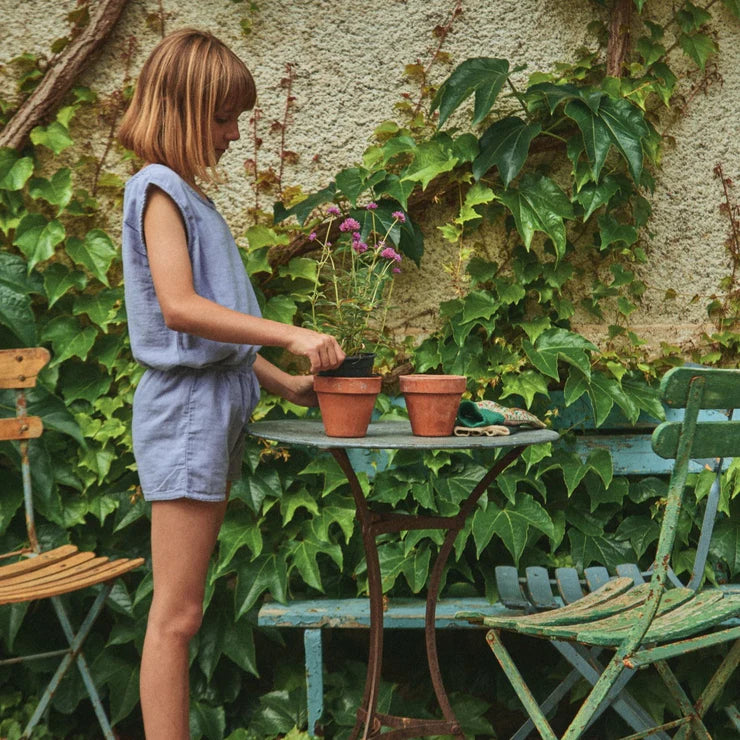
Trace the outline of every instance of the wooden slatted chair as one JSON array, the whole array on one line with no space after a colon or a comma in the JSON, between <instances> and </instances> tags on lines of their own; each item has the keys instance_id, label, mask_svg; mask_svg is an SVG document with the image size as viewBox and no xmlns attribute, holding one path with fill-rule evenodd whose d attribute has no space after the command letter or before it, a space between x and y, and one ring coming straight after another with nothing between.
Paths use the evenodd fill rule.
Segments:
<instances>
[{"instance_id":1,"label":"wooden slatted chair","mask_svg":"<svg viewBox=\"0 0 740 740\"><path fill-rule=\"evenodd\" d=\"M509 616L465 615L490 627L486 639L542 738L551 740L557 737L504 644L501 633L510 631L549 641L556 645L570 644L576 651L609 649L614 654L605 668L584 656L596 673L594 685L562 736L570 740L581 737L603 707L620 700L621 689L630 672L653 664L681 712L680 718L658 725L643 711L636 720L641 729L629 738L653 736L677 729L676 738L710 737L702 718L740 662L740 626L732 618L740 615L740 592L717 588L697 589L676 585L671 577L670 556L673 549L689 464L691 458L720 458L740 456L740 421L697 422L700 409L725 409L740 406L740 370L699 369L686 367L667 372L660 389L666 406L685 409L683 422L664 422L653 432L652 443L655 453L674 462L654 565L649 581L643 582L639 572L614 578L592 592L561 607L532 614ZM723 643L733 643L699 698L693 704L667 664L669 659Z\"/></svg>"},{"instance_id":2,"label":"wooden slatted chair","mask_svg":"<svg viewBox=\"0 0 740 740\"><path fill-rule=\"evenodd\" d=\"M0 418L0 440L17 442L20 453L28 542L28 547L0 557L16 561L0 566L0 605L34 601L38 599L50 599L69 646L56 651L14 657L0 660L0 665L17 663L26 660L63 656L61 661L24 731L23 737L29 737L46 710L59 683L74 662L78 668L106 740L114 740L114 735L89 670L82 649L84 642L101 611L117 577L143 564L144 558L110 560L90 552L79 552L76 546L66 545L46 551L41 550L35 531L31 470L28 451L29 440L41 436L43 429L42 419L27 415L25 389L35 386L38 373L49 362L50 354L44 347L12 350L0 350L0 389L14 389L16 393L16 417ZM77 632L73 629L60 595L102 584L91 608Z\"/></svg>"}]
</instances>

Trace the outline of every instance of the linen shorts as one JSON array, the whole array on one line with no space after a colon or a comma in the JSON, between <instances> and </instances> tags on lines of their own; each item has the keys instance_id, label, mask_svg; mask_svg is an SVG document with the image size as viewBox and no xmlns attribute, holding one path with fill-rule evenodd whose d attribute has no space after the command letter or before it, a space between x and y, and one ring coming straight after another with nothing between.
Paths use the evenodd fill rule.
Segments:
<instances>
[{"instance_id":1,"label":"linen shorts","mask_svg":"<svg viewBox=\"0 0 740 740\"><path fill-rule=\"evenodd\" d=\"M245 426L259 399L259 384L252 369L215 366L203 369L178 368L171 371L147 369L134 394L132 431L134 452L145 501L158 501L186 498L217 503L225 499L227 482L239 478L245 442Z\"/></svg>"}]
</instances>

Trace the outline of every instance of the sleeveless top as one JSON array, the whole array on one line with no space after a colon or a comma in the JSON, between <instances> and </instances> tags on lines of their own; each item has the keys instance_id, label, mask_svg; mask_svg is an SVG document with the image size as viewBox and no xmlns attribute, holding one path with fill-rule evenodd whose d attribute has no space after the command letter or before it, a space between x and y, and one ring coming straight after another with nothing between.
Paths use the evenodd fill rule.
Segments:
<instances>
[{"instance_id":1,"label":"sleeveless top","mask_svg":"<svg viewBox=\"0 0 740 740\"><path fill-rule=\"evenodd\" d=\"M249 368L254 361L258 346L220 342L173 330L166 326L153 284L144 238L143 222L145 206L151 185L158 187L172 199L180 211L187 234L187 246L192 266L194 289L200 296L242 313L261 316L258 303L228 225L210 200L203 197L170 168L158 163L143 168L127 182L124 195L122 241L125 300L130 341L134 358L144 367L165 371L181 368L203 369L212 366Z\"/></svg>"}]
</instances>

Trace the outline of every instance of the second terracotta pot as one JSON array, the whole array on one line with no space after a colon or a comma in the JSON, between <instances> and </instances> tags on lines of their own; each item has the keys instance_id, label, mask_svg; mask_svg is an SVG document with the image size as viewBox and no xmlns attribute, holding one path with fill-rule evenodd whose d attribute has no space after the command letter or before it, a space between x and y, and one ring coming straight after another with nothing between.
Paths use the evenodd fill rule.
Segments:
<instances>
[{"instance_id":1,"label":"second terracotta pot","mask_svg":"<svg viewBox=\"0 0 740 740\"><path fill-rule=\"evenodd\" d=\"M452 436L459 405L466 386L465 376L449 375L435 375L413 374L399 377L400 389L405 399L413 434L419 436Z\"/></svg>"},{"instance_id":2,"label":"second terracotta pot","mask_svg":"<svg viewBox=\"0 0 740 740\"><path fill-rule=\"evenodd\" d=\"M336 437L364 437L369 425L376 398L381 388L381 376L361 377L330 377L316 375L314 379L314 389L317 393L323 424L327 436Z\"/></svg>"}]
</instances>

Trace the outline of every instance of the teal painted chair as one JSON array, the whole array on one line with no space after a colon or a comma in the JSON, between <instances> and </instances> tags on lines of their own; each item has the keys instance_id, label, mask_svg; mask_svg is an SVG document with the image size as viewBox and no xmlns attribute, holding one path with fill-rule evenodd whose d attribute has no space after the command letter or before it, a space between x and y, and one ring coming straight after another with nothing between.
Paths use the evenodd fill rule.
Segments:
<instances>
[{"instance_id":1,"label":"teal painted chair","mask_svg":"<svg viewBox=\"0 0 740 740\"><path fill-rule=\"evenodd\" d=\"M466 614L466 618L490 626L486 639L541 737L550 740L557 736L504 644L503 636L506 631L550 641L556 645L570 644L579 650L610 650L613 656L605 666L595 664L601 673L561 737L571 740L581 737L603 708L617 701L626 678L635 670L653 665L681 712L680 718L647 727L642 714L639 731L628 737L639 738L675 731L675 738L710 737L702 719L740 662L740 627L733 618L740 615L740 593L729 589L683 587L672 578L670 563L690 460L698 458L726 458L740 456L740 421L697 421L701 409L726 409L740 406L740 371L683 367L668 372L660 387L665 406L685 409L683 420L662 423L651 436L655 453L674 462L655 560L650 579L643 583L639 577L618 577L566 606L532 614L512 616ZM670 668L669 659L728 642L729 646L721 663L699 697L692 702Z\"/></svg>"}]
</instances>

